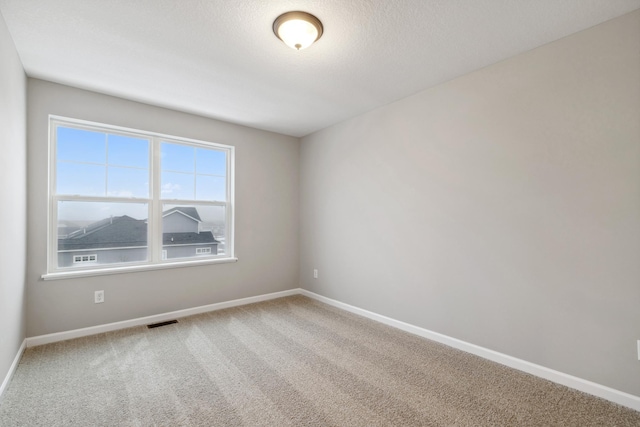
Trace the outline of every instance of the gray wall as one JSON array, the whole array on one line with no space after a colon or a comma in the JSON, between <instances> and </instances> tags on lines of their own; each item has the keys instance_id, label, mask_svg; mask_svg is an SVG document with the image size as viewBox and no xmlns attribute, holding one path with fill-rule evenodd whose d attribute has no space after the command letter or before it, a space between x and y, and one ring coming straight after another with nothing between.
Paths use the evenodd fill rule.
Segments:
<instances>
[{"instance_id":1,"label":"gray wall","mask_svg":"<svg viewBox=\"0 0 640 427\"><path fill-rule=\"evenodd\" d=\"M298 173L299 143L298 139L160 108L34 79L28 79L28 201L30 205L28 216L27 335L32 336L69 330L290 289L298 287L298 257L299 200ZM236 252L239 262L193 267L43 282L40 277L46 270L47 202L47 131L49 114L53 114L232 145L236 147ZM94 290L105 289L105 304L93 304Z\"/></svg>"},{"instance_id":2,"label":"gray wall","mask_svg":"<svg viewBox=\"0 0 640 427\"><path fill-rule=\"evenodd\" d=\"M353 305L623 391L640 396L640 365L635 344L640 337L640 10L454 80L301 139L301 283L304 288ZM319 278L314 281L311 269L319 268Z\"/></svg>"},{"instance_id":3,"label":"gray wall","mask_svg":"<svg viewBox=\"0 0 640 427\"><path fill-rule=\"evenodd\" d=\"M0 204L0 290L0 385L4 379L25 337L25 305L26 219L26 108L26 78L19 58L2 16L0 15Z\"/></svg>"}]
</instances>

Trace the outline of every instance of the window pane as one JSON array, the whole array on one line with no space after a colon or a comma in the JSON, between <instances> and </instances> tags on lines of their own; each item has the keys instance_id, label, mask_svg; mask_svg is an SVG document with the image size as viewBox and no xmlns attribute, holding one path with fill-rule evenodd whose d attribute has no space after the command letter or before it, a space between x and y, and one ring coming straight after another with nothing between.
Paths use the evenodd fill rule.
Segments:
<instances>
[{"instance_id":1,"label":"window pane","mask_svg":"<svg viewBox=\"0 0 640 427\"><path fill-rule=\"evenodd\" d=\"M226 193L225 178L205 175L196 175L196 200L219 201L226 201Z\"/></svg>"},{"instance_id":2,"label":"window pane","mask_svg":"<svg viewBox=\"0 0 640 427\"><path fill-rule=\"evenodd\" d=\"M149 159L149 141L144 139L111 134L108 137L108 161L109 165L137 167L136 168L148 169Z\"/></svg>"},{"instance_id":3,"label":"window pane","mask_svg":"<svg viewBox=\"0 0 640 427\"><path fill-rule=\"evenodd\" d=\"M56 193L62 195L105 196L105 166L79 163L57 162Z\"/></svg>"},{"instance_id":4,"label":"window pane","mask_svg":"<svg viewBox=\"0 0 640 427\"><path fill-rule=\"evenodd\" d=\"M137 262L146 261L148 257L147 234L147 221L148 205L144 203L118 203L62 201L58 203L58 222L57 226L58 250L58 267L83 267L93 264L107 264Z\"/></svg>"},{"instance_id":5,"label":"window pane","mask_svg":"<svg viewBox=\"0 0 640 427\"><path fill-rule=\"evenodd\" d=\"M149 178L147 170L117 167L108 167L108 191L107 195L111 197L132 197L147 198L149 195Z\"/></svg>"},{"instance_id":6,"label":"window pane","mask_svg":"<svg viewBox=\"0 0 640 427\"><path fill-rule=\"evenodd\" d=\"M168 172L162 172L161 181L161 198L166 199L179 199L194 200L195 195L194 182L194 174L187 174Z\"/></svg>"},{"instance_id":7,"label":"window pane","mask_svg":"<svg viewBox=\"0 0 640 427\"><path fill-rule=\"evenodd\" d=\"M48 231L49 251L54 253L48 268L49 273L73 269L118 267L124 264L150 264L157 261L177 262L199 258L232 256L227 246L233 247L232 235L227 235L232 216L232 201L227 193L232 182L229 166L234 151L233 147L211 143L195 141L106 125L75 122L53 117L49 120L53 130L49 180L54 184L49 199L58 222ZM153 223L157 232L152 235L148 222L159 218L161 224Z\"/></svg>"},{"instance_id":8,"label":"window pane","mask_svg":"<svg viewBox=\"0 0 640 427\"><path fill-rule=\"evenodd\" d=\"M196 173L201 174L224 176L226 175L226 152L217 150L211 149L196 148Z\"/></svg>"},{"instance_id":9,"label":"window pane","mask_svg":"<svg viewBox=\"0 0 640 427\"><path fill-rule=\"evenodd\" d=\"M226 222L224 206L189 206L164 204L163 209L163 259L188 258L219 255L225 253Z\"/></svg>"},{"instance_id":10,"label":"window pane","mask_svg":"<svg viewBox=\"0 0 640 427\"><path fill-rule=\"evenodd\" d=\"M84 162L105 164L106 156L106 134L101 132L96 132L58 126L57 131L57 160L78 161Z\"/></svg>"},{"instance_id":11,"label":"window pane","mask_svg":"<svg viewBox=\"0 0 640 427\"><path fill-rule=\"evenodd\" d=\"M161 145L161 168L163 172L167 171L193 173L195 172L195 148L190 146L163 142Z\"/></svg>"}]
</instances>

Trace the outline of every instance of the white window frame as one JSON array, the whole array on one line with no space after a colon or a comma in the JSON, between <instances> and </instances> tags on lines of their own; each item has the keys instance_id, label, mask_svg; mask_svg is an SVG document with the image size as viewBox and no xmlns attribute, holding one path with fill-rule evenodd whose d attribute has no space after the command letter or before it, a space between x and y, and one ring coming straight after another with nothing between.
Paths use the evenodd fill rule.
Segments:
<instances>
[{"instance_id":1,"label":"white window frame","mask_svg":"<svg viewBox=\"0 0 640 427\"><path fill-rule=\"evenodd\" d=\"M48 222L47 243L48 253L47 272L41 276L46 280L73 277L83 277L143 270L148 270L237 261L234 250L234 201L235 147L221 144L152 132L52 115L49 115L49 155ZM149 198L134 197L128 198L117 197L56 195L56 131L59 126L142 138L149 141ZM75 201L129 203L147 203L150 225L147 230L148 236L148 260L144 262L120 264L96 264L98 255L92 265L81 266L82 262L76 263L74 259L73 267L58 267L58 205L59 201ZM226 185L227 201L210 201L161 198L161 189L160 148L162 142L174 143L224 151L226 155ZM225 208L225 254L210 254L193 258L167 259L162 243L162 221L163 205L206 206L221 206Z\"/></svg>"},{"instance_id":2,"label":"white window frame","mask_svg":"<svg viewBox=\"0 0 640 427\"><path fill-rule=\"evenodd\" d=\"M196 255L200 255L211 254L212 252L211 247L199 247L197 248L196 249Z\"/></svg>"}]
</instances>

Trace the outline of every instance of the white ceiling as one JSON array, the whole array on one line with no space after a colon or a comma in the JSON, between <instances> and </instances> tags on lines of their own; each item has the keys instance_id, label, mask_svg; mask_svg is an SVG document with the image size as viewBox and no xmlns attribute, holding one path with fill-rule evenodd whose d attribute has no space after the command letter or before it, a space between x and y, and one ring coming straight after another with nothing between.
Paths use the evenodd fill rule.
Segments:
<instances>
[{"instance_id":1,"label":"white ceiling","mask_svg":"<svg viewBox=\"0 0 640 427\"><path fill-rule=\"evenodd\" d=\"M38 78L294 136L307 134L446 81L640 8L640 0L101 0L0 0L0 11L10 31L27 74ZM323 22L325 33L317 43L299 53L284 45L272 32L272 23L279 14L292 10L302 10L314 14Z\"/></svg>"}]
</instances>

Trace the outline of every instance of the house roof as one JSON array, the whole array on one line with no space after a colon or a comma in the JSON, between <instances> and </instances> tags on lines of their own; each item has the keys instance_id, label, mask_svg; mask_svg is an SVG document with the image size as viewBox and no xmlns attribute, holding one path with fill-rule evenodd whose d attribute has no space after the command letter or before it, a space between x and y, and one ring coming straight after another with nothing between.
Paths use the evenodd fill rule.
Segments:
<instances>
[{"instance_id":1,"label":"house roof","mask_svg":"<svg viewBox=\"0 0 640 427\"><path fill-rule=\"evenodd\" d=\"M147 221L135 219L126 215L107 218L91 224L84 228L76 231L63 238L58 239L58 250L79 250L105 248L135 247L147 245ZM210 231L198 232L175 232L163 234L163 246L186 244L219 244ZM178 212L200 222L201 220L196 208L192 207L176 207L163 213L163 217Z\"/></svg>"},{"instance_id":2,"label":"house roof","mask_svg":"<svg viewBox=\"0 0 640 427\"><path fill-rule=\"evenodd\" d=\"M124 247L147 246L147 223L143 220L137 220L125 215L124 216L108 218L94 223L86 227L71 234L66 238L58 239L58 250L75 250L95 248L107 248Z\"/></svg>"},{"instance_id":3,"label":"house roof","mask_svg":"<svg viewBox=\"0 0 640 427\"><path fill-rule=\"evenodd\" d=\"M163 217L173 214L177 212L182 214L195 220L199 222L202 222L197 210L195 207L176 207L163 212Z\"/></svg>"}]
</instances>

